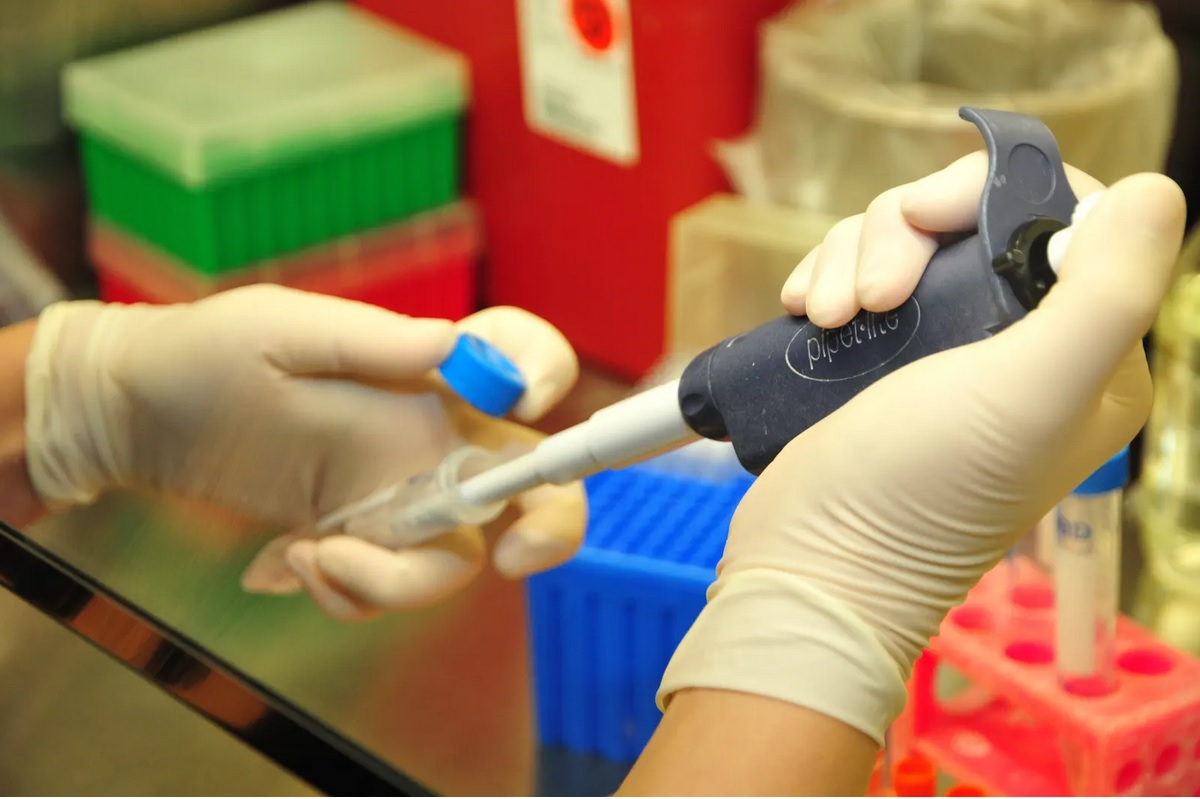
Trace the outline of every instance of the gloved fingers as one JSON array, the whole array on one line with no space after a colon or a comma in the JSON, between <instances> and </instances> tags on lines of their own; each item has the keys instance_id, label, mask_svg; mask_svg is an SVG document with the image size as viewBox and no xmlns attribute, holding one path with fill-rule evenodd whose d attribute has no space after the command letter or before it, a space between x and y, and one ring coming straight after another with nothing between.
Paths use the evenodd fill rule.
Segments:
<instances>
[{"instance_id":1,"label":"gloved fingers","mask_svg":"<svg viewBox=\"0 0 1200 799\"><path fill-rule=\"evenodd\" d=\"M781 290L781 302L789 313L799 316L806 315L806 302L815 265L821 249L819 244L809 252L793 270L785 282Z\"/></svg>"},{"instance_id":2,"label":"gloved fingers","mask_svg":"<svg viewBox=\"0 0 1200 799\"><path fill-rule=\"evenodd\" d=\"M912 294L937 246L938 234L970 230L976 226L978 209L989 165L987 154L981 151L965 156L944 169L915 182L891 189L878 196L863 215L844 220L833 228L819 247L807 255L790 275L780 295L789 314L808 315L818 325L828 328L845 324L861 309L883 312L895 308ZM1080 198L1103 189L1102 183L1068 164L1065 171L1076 195ZM848 240L859 241L855 254L846 254Z\"/></svg>"},{"instance_id":3,"label":"gloved fingers","mask_svg":"<svg viewBox=\"0 0 1200 799\"><path fill-rule=\"evenodd\" d=\"M877 197L869 206L865 214L857 259L858 263L856 293L862 308L877 312L889 311L899 306L911 296L938 246L936 236L910 224L901 211L901 205L907 193L907 187L899 187L885 192Z\"/></svg>"},{"instance_id":4,"label":"gloved fingers","mask_svg":"<svg viewBox=\"0 0 1200 799\"><path fill-rule=\"evenodd\" d=\"M427 607L448 597L465 587L481 570L485 550L482 531L473 527L464 527L450 532L420 546L392 551L350 536L333 536L314 542L297 542L289 552L289 565L298 569L306 587L328 613L339 618L354 618L368 609L401 610ZM305 558L309 543L314 544L311 561L297 562L291 557L298 547Z\"/></svg>"},{"instance_id":5,"label":"gloved fingers","mask_svg":"<svg viewBox=\"0 0 1200 799\"><path fill-rule=\"evenodd\" d=\"M240 583L245 591L252 593L279 595L293 594L303 589L303 585L299 577L289 566L286 559L287 552L292 544L308 537L303 532L295 532L275 538L262 548L242 574Z\"/></svg>"},{"instance_id":6,"label":"gloved fingers","mask_svg":"<svg viewBox=\"0 0 1200 799\"><path fill-rule=\"evenodd\" d=\"M367 619L379 614L379 608L358 600L348 592L328 578L317 565L319 542L313 538L294 542L287 550L286 557L288 565L316 605L327 615L339 621L357 621Z\"/></svg>"},{"instance_id":7,"label":"gloved fingers","mask_svg":"<svg viewBox=\"0 0 1200 799\"><path fill-rule=\"evenodd\" d=\"M1095 469L1132 441L1145 424L1153 399L1153 386L1148 362L1140 340L1126 355L1117 367L1116 373L1107 386L1095 415L1094 427L1097 433L1089 438L1095 439L1100 448L1096 453L1097 460ZM1109 441L1102 442L1106 435Z\"/></svg>"},{"instance_id":8,"label":"gloved fingers","mask_svg":"<svg viewBox=\"0 0 1200 799\"><path fill-rule=\"evenodd\" d=\"M1090 408L1082 409L1078 415L1079 431L1071 437L1071 457L1056 466L1049 479L1056 481L1054 496L1059 497L1072 490L1136 437L1147 419L1152 399L1152 385L1147 361L1140 343L1121 361L1114 377L1097 403Z\"/></svg>"},{"instance_id":9,"label":"gloved fingers","mask_svg":"<svg viewBox=\"0 0 1200 799\"><path fill-rule=\"evenodd\" d=\"M1098 399L1123 366L1130 368L1129 354L1150 329L1168 289L1184 234L1185 202L1181 190L1172 180L1160 175L1134 175L1112 186L1074 232L1057 283L1035 311L991 340L996 352L1022 368L1019 382L997 373L994 390L1004 395L1036 386L1053 403L1040 414L1048 424L1063 424L1086 403ZM1148 399L1131 383L1125 388L1131 399L1148 406Z\"/></svg>"},{"instance_id":10,"label":"gloved fingers","mask_svg":"<svg viewBox=\"0 0 1200 799\"><path fill-rule=\"evenodd\" d=\"M279 315L280 321L271 340L256 343L264 349L264 356L280 370L293 375L351 377L365 381L397 382L420 376L437 366L451 352L455 339L453 325L447 320L409 317L366 304L272 285L262 284L233 290L211 298L227 302L246 302L261 307L261 316Z\"/></svg>"},{"instance_id":11,"label":"gloved fingers","mask_svg":"<svg viewBox=\"0 0 1200 799\"><path fill-rule=\"evenodd\" d=\"M480 336L508 355L527 380L527 390L513 412L517 419L528 422L538 419L551 409L570 391L578 377L579 365L574 351L567 339L550 323L531 313L515 307L495 307L482 310L460 321L457 329Z\"/></svg>"},{"instance_id":12,"label":"gloved fingers","mask_svg":"<svg viewBox=\"0 0 1200 799\"><path fill-rule=\"evenodd\" d=\"M561 565L575 554L582 543L586 526L586 496L582 483L577 482L566 486L544 485L520 495L515 501L523 514L499 537L493 552L493 563L498 573L509 579L517 579Z\"/></svg>"},{"instance_id":13,"label":"gloved fingers","mask_svg":"<svg viewBox=\"0 0 1200 799\"><path fill-rule=\"evenodd\" d=\"M864 215L859 215L843 220L835 225L820 245L807 300L807 314L814 323L825 328L835 328L847 324L860 309L856 288L857 256L863 231Z\"/></svg>"},{"instance_id":14,"label":"gloved fingers","mask_svg":"<svg viewBox=\"0 0 1200 799\"><path fill-rule=\"evenodd\" d=\"M807 316L817 325L824 328L836 328L848 322L860 309L855 292L855 273L863 216L859 215L839 221L829 232L817 249L810 282L804 300L803 314Z\"/></svg>"},{"instance_id":15,"label":"gloved fingers","mask_svg":"<svg viewBox=\"0 0 1200 799\"><path fill-rule=\"evenodd\" d=\"M1127 414L1133 409L1147 407L1153 400L1153 387L1149 365L1142 342L1138 341L1126 354L1118 366L1115 374L1106 387L1103 400L1103 409L1109 412L1122 411Z\"/></svg>"},{"instance_id":16,"label":"gloved fingers","mask_svg":"<svg viewBox=\"0 0 1200 799\"><path fill-rule=\"evenodd\" d=\"M976 227L978 211L989 166L986 151L976 151L954 162L944 169L903 187L900 209L908 224L918 229L934 233L946 233L972 230ZM1078 199L1103 189L1104 185L1094 178L1067 164L1065 170L1069 182Z\"/></svg>"}]
</instances>

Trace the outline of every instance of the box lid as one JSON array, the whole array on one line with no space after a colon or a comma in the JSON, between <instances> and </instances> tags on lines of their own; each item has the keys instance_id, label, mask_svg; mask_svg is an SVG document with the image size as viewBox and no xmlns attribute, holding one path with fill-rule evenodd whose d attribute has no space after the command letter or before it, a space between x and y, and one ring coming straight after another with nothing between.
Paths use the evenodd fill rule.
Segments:
<instances>
[{"instance_id":1,"label":"box lid","mask_svg":"<svg viewBox=\"0 0 1200 799\"><path fill-rule=\"evenodd\" d=\"M314 2L209 28L69 65L63 74L65 115L75 127L106 138L168 172L187 185L199 186L302 156L354 137L366 136L430 116L460 110L467 101L467 64L461 54L339 2Z\"/></svg>"}]
</instances>

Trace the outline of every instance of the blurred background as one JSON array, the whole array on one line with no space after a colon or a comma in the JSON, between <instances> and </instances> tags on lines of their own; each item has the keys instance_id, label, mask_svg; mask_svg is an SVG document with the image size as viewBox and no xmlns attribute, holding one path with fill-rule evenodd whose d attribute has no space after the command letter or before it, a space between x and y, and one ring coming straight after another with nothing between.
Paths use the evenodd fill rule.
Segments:
<instances>
[{"instance_id":1,"label":"blurred background","mask_svg":"<svg viewBox=\"0 0 1200 799\"><path fill-rule=\"evenodd\" d=\"M646 0L366 0L295 3L272 0L0 0L0 324L20 322L61 298L96 297L113 302L180 303L251 282L274 282L365 301L405 313L458 319L485 305L516 304L549 319L571 339L586 367L577 390L540 427L553 433L640 387L670 378L704 348L777 315L782 280L839 218L860 212L874 196L981 148L977 131L956 115L963 104L1036 114L1056 134L1066 161L1108 183L1138 171L1164 171L1185 187L1194 221L1200 193L1200 5L1190 0ZM652 698L665 661L699 609L733 509L750 483L724 448L699 445L653 463L589 480L589 542L573 562L521 585L492 576L440 609L349 626L326 621L305 599L247 596L237 578L268 533L208 508L125 495L40 523L28 533L71 563L267 684L440 793L493 795L598 795L613 791L658 721ZM8 595L0 593L0 793L36 795L304 795L311 790ZM1191 450L1200 346L1200 245L1189 240L1171 297L1149 342L1157 390L1153 419L1134 445L1122 553L1122 610L1168 646L1200 655L1200 442Z\"/></svg>"}]
</instances>

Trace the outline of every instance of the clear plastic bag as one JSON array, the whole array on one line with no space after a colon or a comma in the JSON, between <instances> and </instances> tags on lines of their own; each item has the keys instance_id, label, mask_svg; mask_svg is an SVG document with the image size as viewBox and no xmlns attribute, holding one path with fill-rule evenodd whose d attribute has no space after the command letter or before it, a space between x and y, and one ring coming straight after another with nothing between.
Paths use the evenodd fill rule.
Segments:
<instances>
[{"instance_id":1,"label":"clear plastic bag","mask_svg":"<svg viewBox=\"0 0 1200 799\"><path fill-rule=\"evenodd\" d=\"M1041 117L1056 135L1066 160L1108 184L1131 173L1163 169L1173 127L1179 70L1174 46L1164 33L1154 6L1128 0L806 0L764 24L761 35L762 79L759 114L754 131L742 141L720 144L717 153L737 190L751 198L842 216L860 213L879 192L927 174L980 147L977 130L957 117L961 104L1011 110Z\"/></svg>"}]
</instances>

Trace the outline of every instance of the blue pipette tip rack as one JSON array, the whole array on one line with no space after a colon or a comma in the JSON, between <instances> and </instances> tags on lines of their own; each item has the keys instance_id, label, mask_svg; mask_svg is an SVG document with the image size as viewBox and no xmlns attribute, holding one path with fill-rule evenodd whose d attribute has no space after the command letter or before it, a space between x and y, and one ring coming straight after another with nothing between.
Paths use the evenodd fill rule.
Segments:
<instances>
[{"instance_id":1,"label":"blue pipette tip rack","mask_svg":"<svg viewBox=\"0 0 1200 799\"><path fill-rule=\"evenodd\" d=\"M1094 495L1107 493L1125 488L1130 479L1130 469L1129 450L1128 446L1121 450L1090 476L1078 487L1072 492L1077 495Z\"/></svg>"},{"instance_id":2,"label":"blue pipette tip rack","mask_svg":"<svg viewBox=\"0 0 1200 799\"><path fill-rule=\"evenodd\" d=\"M705 605L707 591L724 548L730 520L754 478L748 474L701 477L643 465L603 472L584 479L589 513L587 535L578 555L563 565L531 577L527 583L538 732L542 743L578 754L601 756L614 763L629 763L638 757L661 719L654 700L668 660Z\"/></svg>"},{"instance_id":3,"label":"blue pipette tip rack","mask_svg":"<svg viewBox=\"0 0 1200 799\"><path fill-rule=\"evenodd\" d=\"M484 413L499 417L506 415L518 402L526 389L524 378L513 362L495 347L479 337L469 334L461 334L458 339L453 350L439 368L440 374L453 391L467 403Z\"/></svg>"}]
</instances>

